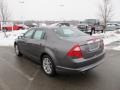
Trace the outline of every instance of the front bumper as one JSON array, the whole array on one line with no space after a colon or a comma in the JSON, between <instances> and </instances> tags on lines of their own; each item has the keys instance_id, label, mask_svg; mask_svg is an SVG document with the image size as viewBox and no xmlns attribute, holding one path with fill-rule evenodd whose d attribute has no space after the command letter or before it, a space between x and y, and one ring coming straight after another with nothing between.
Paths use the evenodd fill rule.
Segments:
<instances>
[{"instance_id":1,"label":"front bumper","mask_svg":"<svg viewBox=\"0 0 120 90\"><path fill-rule=\"evenodd\" d=\"M80 66L76 68L73 68L64 67L60 66L56 66L56 71L59 72L66 72L70 73L74 72L72 73L79 72L83 72L87 70L91 69L97 66L103 62L105 60L103 59L105 55L104 51L103 53L98 56L97 56L93 58L91 58L88 60L84 59L80 61L82 62L76 63L76 66Z\"/></svg>"}]
</instances>

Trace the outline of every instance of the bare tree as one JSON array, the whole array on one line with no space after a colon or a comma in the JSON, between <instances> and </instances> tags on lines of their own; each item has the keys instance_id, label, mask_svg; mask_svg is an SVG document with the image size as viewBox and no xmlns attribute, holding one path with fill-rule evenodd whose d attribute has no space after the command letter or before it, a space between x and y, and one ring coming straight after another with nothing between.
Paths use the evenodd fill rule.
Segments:
<instances>
[{"instance_id":1,"label":"bare tree","mask_svg":"<svg viewBox=\"0 0 120 90\"><path fill-rule=\"evenodd\" d=\"M113 9L112 5L111 0L102 0L102 3L99 7L99 15L102 22L104 26L104 31L105 33L105 29L106 27L108 22L112 19L113 15Z\"/></svg>"},{"instance_id":2,"label":"bare tree","mask_svg":"<svg viewBox=\"0 0 120 90\"><path fill-rule=\"evenodd\" d=\"M1 26L1 30L3 29L2 26L4 22L5 24L8 20L10 16L9 12L8 11L7 2L6 4L5 0L0 0L0 14ZM5 30L4 33L5 37L7 37L6 32L5 34Z\"/></svg>"}]
</instances>

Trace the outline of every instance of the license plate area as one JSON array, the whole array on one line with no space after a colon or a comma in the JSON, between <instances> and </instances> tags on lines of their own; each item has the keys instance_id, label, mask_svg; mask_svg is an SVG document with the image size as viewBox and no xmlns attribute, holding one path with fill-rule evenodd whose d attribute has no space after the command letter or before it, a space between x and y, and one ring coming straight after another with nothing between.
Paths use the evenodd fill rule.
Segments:
<instances>
[{"instance_id":1,"label":"license plate area","mask_svg":"<svg viewBox=\"0 0 120 90\"><path fill-rule=\"evenodd\" d=\"M100 45L100 41L92 40L88 42L88 45L89 51L95 51L99 49Z\"/></svg>"}]
</instances>

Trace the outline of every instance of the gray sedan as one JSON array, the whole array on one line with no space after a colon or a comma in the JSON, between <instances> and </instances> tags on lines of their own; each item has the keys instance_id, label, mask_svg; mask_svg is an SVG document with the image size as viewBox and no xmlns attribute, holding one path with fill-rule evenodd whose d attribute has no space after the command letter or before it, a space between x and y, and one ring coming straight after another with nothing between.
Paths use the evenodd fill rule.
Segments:
<instances>
[{"instance_id":1,"label":"gray sedan","mask_svg":"<svg viewBox=\"0 0 120 90\"><path fill-rule=\"evenodd\" d=\"M95 67L101 63L103 62L104 52L104 44L102 39L97 37L93 37L82 32L74 28L68 27L56 27L52 28L42 27L40 28L32 28L29 30L23 35L18 37L15 42L14 45L17 56L20 56L25 55L33 59L41 64L42 68L46 75L53 76L58 72L82 72L87 71Z\"/></svg>"}]
</instances>

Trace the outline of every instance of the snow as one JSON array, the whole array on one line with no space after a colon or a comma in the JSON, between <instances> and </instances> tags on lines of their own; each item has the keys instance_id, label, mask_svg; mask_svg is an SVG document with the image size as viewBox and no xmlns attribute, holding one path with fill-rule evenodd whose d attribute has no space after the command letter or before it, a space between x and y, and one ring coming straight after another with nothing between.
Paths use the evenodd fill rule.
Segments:
<instances>
[{"instance_id":1,"label":"snow","mask_svg":"<svg viewBox=\"0 0 120 90\"><path fill-rule=\"evenodd\" d=\"M111 48L114 50L120 51L120 46L116 46L118 47Z\"/></svg>"},{"instance_id":2,"label":"snow","mask_svg":"<svg viewBox=\"0 0 120 90\"><path fill-rule=\"evenodd\" d=\"M0 32L0 46L13 46L14 42L17 37L23 33L24 33L28 30L20 30L16 31L6 32L7 38L5 36L3 32Z\"/></svg>"},{"instance_id":3,"label":"snow","mask_svg":"<svg viewBox=\"0 0 120 90\"><path fill-rule=\"evenodd\" d=\"M92 35L94 36L98 36L102 38L104 42L105 45L107 45L113 42L118 41L120 40L120 30L115 31L117 30L113 31L109 31L104 33L94 34Z\"/></svg>"}]
</instances>

